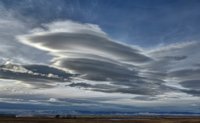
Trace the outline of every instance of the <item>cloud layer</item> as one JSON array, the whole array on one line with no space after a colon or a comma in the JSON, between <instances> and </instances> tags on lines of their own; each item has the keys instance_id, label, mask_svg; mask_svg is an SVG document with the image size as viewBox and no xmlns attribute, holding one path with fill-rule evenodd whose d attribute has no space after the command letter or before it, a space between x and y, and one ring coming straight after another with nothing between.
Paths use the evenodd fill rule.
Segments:
<instances>
[{"instance_id":1,"label":"cloud layer","mask_svg":"<svg viewBox=\"0 0 200 123\"><path fill-rule=\"evenodd\" d=\"M46 87L50 87L52 86L48 85L49 83L56 82L64 82L69 80L69 79L72 75L61 70L51 67L43 65L17 65L9 63L7 63L5 64L0 66L0 78L3 79L7 79L19 81L29 84L30 84L36 87L37 88Z\"/></svg>"},{"instance_id":2,"label":"cloud layer","mask_svg":"<svg viewBox=\"0 0 200 123\"><path fill-rule=\"evenodd\" d=\"M98 100L95 104L99 102L98 106L104 103L126 105L133 106L133 104L139 106L145 106L147 103L149 107L156 105L164 106L170 104L171 106L175 105L176 100L185 100L183 106L193 105L198 106L197 101L200 95L199 80L199 72L200 67L198 62L200 59L199 53L198 53L200 44L196 41L187 42L156 47L149 49L142 48L138 46L124 44L110 38L98 25L68 21L61 21L40 25L42 26L31 30L26 34L17 36L17 45L23 44L23 47L30 48L30 52L26 53L32 55L37 51L35 56L38 62L31 62L27 64L29 60L29 56L21 57L19 52L15 60L8 58L11 56L2 56L0 71L1 102L17 102L38 103L42 105L53 101L59 102L59 105L69 103L68 101L58 101L70 97L78 99L82 99L79 104L85 100ZM16 59L23 59L26 58L26 63ZM44 64L39 64L41 62Z\"/></svg>"},{"instance_id":3,"label":"cloud layer","mask_svg":"<svg viewBox=\"0 0 200 123\"><path fill-rule=\"evenodd\" d=\"M19 36L18 39L22 43L48 52L55 57L52 60L52 65L72 72L79 75L78 78L83 79L85 82L78 83L73 81L69 86L74 87L78 87L109 93L124 93L144 95L161 95L170 92L179 92L197 95L198 91L198 88L192 88L185 83L190 80L197 79L192 83L198 82L198 78L193 78L198 75L198 70L187 71L192 68L197 63L190 60L199 58L195 58L200 54L192 54L190 53L198 51L199 42L189 42L178 44L173 44L166 47L160 47L152 49L143 49L137 46L129 46L125 44L118 43L107 36L97 25L89 24L85 24L69 21L65 21L61 22L55 22L43 25L43 28L34 29L30 34ZM191 64L187 68L187 64Z\"/></svg>"},{"instance_id":4,"label":"cloud layer","mask_svg":"<svg viewBox=\"0 0 200 123\"><path fill-rule=\"evenodd\" d=\"M167 2L150 2L126 1L114 1L99 0L89 1L76 1L61 0L55 1L44 0L40 1L30 0L12 1L0 0L0 108L2 112L8 110L8 112L21 109L28 110L38 109L38 113L42 110L61 110L66 109L65 113L69 111L94 111L137 112L142 111L146 112L151 111L166 111L199 112L200 88L200 70L199 15L199 6L198 2L179 1ZM156 106L158 109L154 110Z\"/></svg>"}]
</instances>

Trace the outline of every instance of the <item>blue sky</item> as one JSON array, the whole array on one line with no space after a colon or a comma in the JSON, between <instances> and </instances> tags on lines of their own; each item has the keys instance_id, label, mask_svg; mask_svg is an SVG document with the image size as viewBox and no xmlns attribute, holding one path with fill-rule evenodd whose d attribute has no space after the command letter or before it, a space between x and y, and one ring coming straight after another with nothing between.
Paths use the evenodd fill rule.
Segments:
<instances>
[{"instance_id":1,"label":"blue sky","mask_svg":"<svg viewBox=\"0 0 200 123\"><path fill-rule=\"evenodd\" d=\"M106 32L115 39L119 39L125 42L147 47L161 43L169 43L185 41L190 40L195 40L199 39L199 25L198 23L200 19L199 8L200 1L196 0L190 0L192 1L184 0L151 0L153 1L145 0L124 0L126 1L118 0L92 0L94 1L88 0L81 1L77 0L72 1L70 0L65 0L53 1L49 2L48 0L36 1L15 1L5 0L3 2L6 7L10 9L17 11L23 16L28 17L34 19L40 23L51 22L51 21L68 19L80 22L97 24Z\"/></svg>"},{"instance_id":2,"label":"blue sky","mask_svg":"<svg viewBox=\"0 0 200 123\"><path fill-rule=\"evenodd\" d=\"M29 105L33 106L40 113L44 110L52 111L57 108L59 113L63 107L70 109L65 112L78 113L80 111L105 112L109 111L117 113L136 112L185 112L200 113L199 97L200 93L200 80L199 76L200 68L200 56L199 51L200 41L200 26L199 28L200 16L199 10L200 0L84 0L14 0L0 0L0 89L0 109L4 112L12 112L19 109L23 110L30 111Z\"/></svg>"}]
</instances>

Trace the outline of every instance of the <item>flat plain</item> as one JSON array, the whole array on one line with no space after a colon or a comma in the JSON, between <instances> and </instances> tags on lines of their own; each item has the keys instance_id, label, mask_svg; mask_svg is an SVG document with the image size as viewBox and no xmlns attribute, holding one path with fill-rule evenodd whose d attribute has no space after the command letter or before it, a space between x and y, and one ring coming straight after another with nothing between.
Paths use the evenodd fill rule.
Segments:
<instances>
[{"instance_id":1,"label":"flat plain","mask_svg":"<svg viewBox=\"0 0 200 123\"><path fill-rule=\"evenodd\" d=\"M137 117L121 118L116 117L109 118L103 117L99 117L81 118L57 118L33 117L22 117L18 118L0 118L0 123L200 123L200 117Z\"/></svg>"}]
</instances>

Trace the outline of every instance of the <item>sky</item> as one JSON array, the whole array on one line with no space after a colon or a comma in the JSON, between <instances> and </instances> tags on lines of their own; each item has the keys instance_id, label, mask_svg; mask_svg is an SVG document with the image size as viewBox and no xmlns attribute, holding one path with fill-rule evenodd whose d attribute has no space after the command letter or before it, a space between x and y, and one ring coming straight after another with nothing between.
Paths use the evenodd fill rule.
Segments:
<instances>
[{"instance_id":1,"label":"sky","mask_svg":"<svg viewBox=\"0 0 200 123\"><path fill-rule=\"evenodd\" d=\"M187 113L200 114L200 48L200 1L198 0L19 0L0 0L0 113L15 113L20 115L45 114L97 114L102 113L106 114L163 113Z\"/></svg>"}]
</instances>

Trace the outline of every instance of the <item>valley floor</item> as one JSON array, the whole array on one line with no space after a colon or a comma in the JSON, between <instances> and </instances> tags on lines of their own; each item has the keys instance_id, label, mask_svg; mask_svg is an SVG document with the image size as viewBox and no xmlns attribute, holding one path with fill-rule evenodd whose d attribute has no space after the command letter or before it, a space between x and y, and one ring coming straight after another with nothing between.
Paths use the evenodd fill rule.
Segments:
<instances>
[{"instance_id":1,"label":"valley floor","mask_svg":"<svg viewBox=\"0 0 200 123\"><path fill-rule=\"evenodd\" d=\"M31 117L27 118L0 118L0 123L200 123L200 117L143 117L145 118L140 117L124 118L103 118L105 117L101 118L81 118L68 119L64 118L42 118Z\"/></svg>"}]
</instances>

